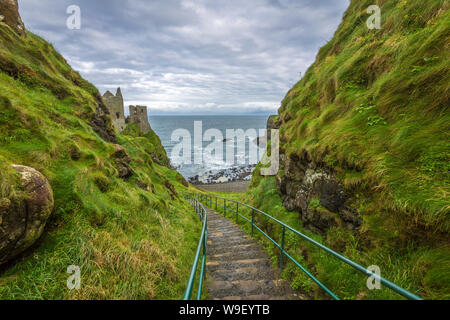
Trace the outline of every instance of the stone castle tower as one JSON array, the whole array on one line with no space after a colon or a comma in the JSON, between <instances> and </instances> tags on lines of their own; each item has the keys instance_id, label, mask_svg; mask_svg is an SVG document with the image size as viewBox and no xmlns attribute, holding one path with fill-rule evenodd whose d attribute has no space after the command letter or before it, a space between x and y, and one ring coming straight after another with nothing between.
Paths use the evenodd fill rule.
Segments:
<instances>
[{"instance_id":1,"label":"stone castle tower","mask_svg":"<svg viewBox=\"0 0 450 320\"><path fill-rule=\"evenodd\" d=\"M125 124L124 103L122 94L120 88L118 88L115 96L109 90L103 95L103 99L106 105L110 112L112 121L115 128L119 133L124 130L126 125Z\"/></svg>"},{"instance_id":2,"label":"stone castle tower","mask_svg":"<svg viewBox=\"0 0 450 320\"><path fill-rule=\"evenodd\" d=\"M132 123L136 123L140 129L144 134L148 133L151 129L151 127L148 120L147 107L145 106L129 106L130 116L129 122Z\"/></svg>"},{"instance_id":3,"label":"stone castle tower","mask_svg":"<svg viewBox=\"0 0 450 320\"><path fill-rule=\"evenodd\" d=\"M125 128L127 123L136 123L142 132L146 135L151 129L151 127L148 119L147 108L146 106L129 106L130 116L126 120L124 110L124 102L120 87L118 88L115 96L108 90L103 96L103 100L111 115L112 121L115 128L118 132L122 132Z\"/></svg>"}]
</instances>

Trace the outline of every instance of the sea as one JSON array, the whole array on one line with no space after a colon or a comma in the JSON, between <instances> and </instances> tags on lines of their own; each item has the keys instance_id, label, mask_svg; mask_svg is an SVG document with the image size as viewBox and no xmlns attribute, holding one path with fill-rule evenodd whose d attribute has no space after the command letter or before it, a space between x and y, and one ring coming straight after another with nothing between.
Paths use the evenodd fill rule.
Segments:
<instances>
[{"instance_id":1,"label":"sea","mask_svg":"<svg viewBox=\"0 0 450 320\"><path fill-rule=\"evenodd\" d=\"M269 115L198 115L172 116L152 115L148 118L153 129L159 137L174 167L187 179L197 176L213 175L230 169L247 167L256 164L262 157L266 148L258 145L253 138L241 134L227 140L227 130L243 130L240 132L251 132L253 128L258 136L264 136L265 131ZM229 154L231 144L234 144L234 161L231 161L231 156L227 159L227 151ZM221 159L221 153L208 148L214 142L214 146L221 146L223 155ZM208 131L217 133L209 139L205 135ZM255 156L255 148L252 144L256 144L257 156ZM208 129L216 129L214 132ZM180 162L180 158L185 159Z\"/></svg>"}]
</instances>

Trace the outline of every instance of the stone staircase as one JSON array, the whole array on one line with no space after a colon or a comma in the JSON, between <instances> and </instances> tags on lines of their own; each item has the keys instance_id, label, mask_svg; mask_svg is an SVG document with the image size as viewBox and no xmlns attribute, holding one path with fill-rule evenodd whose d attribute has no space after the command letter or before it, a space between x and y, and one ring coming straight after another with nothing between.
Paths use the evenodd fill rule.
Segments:
<instances>
[{"instance_id":1,"label":"stone staircase","mask_svg":"<svg viewBox=\"0 0 450 320\"><path fill-rule=\"evenodd\" d=\"M206 287L210 298L216 300L296 300L301 298L293 292L287 281L280 279L279 272L273 266L268 256L257 242L240 229L237 225L207 207L208 221L208 247L207 278Z\"/></svg>"}]
</instances>

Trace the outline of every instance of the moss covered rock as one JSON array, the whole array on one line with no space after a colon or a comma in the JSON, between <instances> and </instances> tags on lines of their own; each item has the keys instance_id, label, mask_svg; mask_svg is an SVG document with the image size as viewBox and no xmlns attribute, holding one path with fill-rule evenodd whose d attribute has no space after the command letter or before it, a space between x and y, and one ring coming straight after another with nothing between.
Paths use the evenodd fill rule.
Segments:
<instances>
[{"instance_id":1,"label":"moss covered rock","mask_svg":"<svg viewBox=\"0 0 450 320\"><path fill-rule=\"evenodd\" d=\"M41 173L34 169L26 166L15 165L14 167L20 175L20 187L21 191L16 193L9 199L8 198L0 199L0 264L7 262L34 244L42 234L48 218L52 213L54 204L52 188L47 180Z\"/></svg>"}]
</instances>

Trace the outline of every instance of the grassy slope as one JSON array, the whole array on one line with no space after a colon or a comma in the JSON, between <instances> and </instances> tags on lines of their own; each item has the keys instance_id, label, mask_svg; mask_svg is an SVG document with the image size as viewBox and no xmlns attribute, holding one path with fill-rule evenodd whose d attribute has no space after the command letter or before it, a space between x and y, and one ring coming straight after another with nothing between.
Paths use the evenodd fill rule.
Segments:
<instances>
[{"instance_id":1,"label":"grassy slope","mask_svg":"<svg viewBox=\"0 0 450 320\"><path fill-rule=\"evenodd\" d=\"M281 150L288 155L306 150L318 162L324 162L335 170L364 219L359 236L340 229L331 229L325 237L313 236L364 265L379 264L384 276L427 298L450 298L450 250L448 244L450 225L449 213L450 157L449 66L450 21L449 2L437 0L387 0L381 1L353 0L334 38L320 50L315 62L302 79L288 93L279 111L281 125ZM343 298L398 298L387 290L367 291L364 277L355 277L352 271L295 239L288 239L288 244L298 257ZM286 212L276 189L275 177L261 177L256 170L250 190L243 199L301 229L298 213ZM367 19L366 8L376 2L382 9L382 30L368 30L365 23ZM300 273L290 266L285 272L285 276L293 281L293 286L314 292L320 298L319 291ZM268 224L267 229L273 234L280 234Z\"/></svg>"},{"instance_id":2,"label":"grassy slope","mask_svg":"<svg viewBox=\"0 0 450 320\"><path fill-rule=\"evenodd\" d=\"M189 205L178 196L172 202L172 196L166 185L166 178L179 192L184 190L178 173L153 162L152 156L167 158L158 137L152 132L143 137L136 134L120 135L116 138L131 157L134 176L126 182L119 179L113 156L114 147L100 138L88 124L98 105L99 94L96 88L80 77L47 42L29 32L26 40L16 36L9 27L0 23L0 199L18 191L9 165L13 163L31 166L42 172L49 180L55 193L55 210L47 226L46 233L34 248L0 270L0 299L141 299L178 298L182 296L201 226ZM80 291L69 291L66 287L68 265L80 265L82 274L82 287ZM139 180L147 184L150 191L139 188L135 183Z\"/></svg>"}]
</instances>

